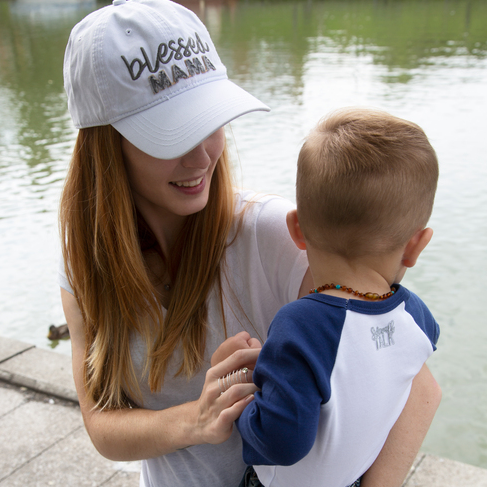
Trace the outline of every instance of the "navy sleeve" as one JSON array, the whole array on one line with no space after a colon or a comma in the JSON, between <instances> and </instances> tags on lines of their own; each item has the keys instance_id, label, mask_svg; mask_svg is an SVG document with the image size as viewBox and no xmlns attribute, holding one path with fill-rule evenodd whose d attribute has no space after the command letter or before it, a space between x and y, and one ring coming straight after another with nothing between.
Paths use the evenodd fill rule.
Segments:
<instances>
[{"instance_id":1,"label":"navy sleeve","mask_svg":"<svg viewBox=\"0 0 487 487\"><path fill-rule=\"evenodd\" d=\"M316 437L321 406L330 397L329 379L334 362L339 334L334 326L327 327L334 336L323 339L323 333L315 329L323 319L322 315L311 316L309 312L309 303L304 307L301 299L286 306L280 310L273 321L269 330L269 336L260 354L253 377L255 383L262 391L255 394L255 400L250 403L236 422L243 441L243 460L250 465L291 465L302 459L312 448Z\"/></svg>"},{"instance_id":2,"label":"navy sleeve","mask_svg":"<svg viewBox=\"0 0 487 487\"><path fill-rule=\"evenodd\" d=\"M415 294L408 290L409 294L405 308L407 312L411 315L429 339L432 345L434 351L437 349L436 345L438 341L440 333L440 329L438 324L430 311L421 299Z\"/></svg>"}]
</instances>

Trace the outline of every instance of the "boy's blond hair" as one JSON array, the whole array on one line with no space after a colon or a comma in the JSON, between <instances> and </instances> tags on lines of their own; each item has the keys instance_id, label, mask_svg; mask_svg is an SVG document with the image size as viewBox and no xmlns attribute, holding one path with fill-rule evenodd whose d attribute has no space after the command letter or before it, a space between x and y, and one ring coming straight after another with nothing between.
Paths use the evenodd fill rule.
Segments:
<instances>
[{"instance_id":1,"label":"boy's blond hair","mask_svg":"<svg viewBox=\"0 0 487 487\"><path fill-rule=\"evenodd\" d=\"M360 108L349 108L336 111L321 120L306 139L298 159L297 186L297 204L300 226L309 246L333 252L348 258L391 252L401 247L419 230L425 227L431 215L438 178L438 163L435 152L421 128L415 124L380 111Z\"/></svg>"}]
</instances>

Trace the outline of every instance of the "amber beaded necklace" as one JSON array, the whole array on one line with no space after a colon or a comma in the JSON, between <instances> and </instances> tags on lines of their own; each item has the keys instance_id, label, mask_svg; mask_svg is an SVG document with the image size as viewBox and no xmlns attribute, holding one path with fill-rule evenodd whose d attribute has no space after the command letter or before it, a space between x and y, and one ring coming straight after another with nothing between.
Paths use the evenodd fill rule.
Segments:
<instances>
[{"instance_id":1,"label":"amber beaded necklace","mask_svg":"<svg viewBox=\"0 0 487 487\"><path fill-rule=\"evenodd\" d=\"M366 292L368 293L362 293L355 291L351 288L337 284L326 284L315 289L310 290L308 294L319 293L325 290L333 289L337 289L362 298L374 301L384 300L392 296L396 291L396 287L391 287L391 290L387 293L380 295L376 293Z\"/></svg>"}]
</instances>

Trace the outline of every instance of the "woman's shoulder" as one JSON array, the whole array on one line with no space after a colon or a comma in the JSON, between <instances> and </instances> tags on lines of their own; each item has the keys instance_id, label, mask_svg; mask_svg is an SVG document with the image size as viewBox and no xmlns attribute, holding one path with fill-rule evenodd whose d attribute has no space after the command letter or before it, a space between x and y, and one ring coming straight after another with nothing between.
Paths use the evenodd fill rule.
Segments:
<instances>
[{"instance_id":1,"label":"woman's shoulder","mask_svg":"<svg viewBox=\"0 0 487 487\"><path fill-rule=\"evenodd\" d=\"M246 246L267 262L273 261L275 255L287 255L292 261L295 254L299 253L289 234L286 221L286 214L295 207L293 203L277 195L257 193L252 191L238 191L236 195L237 201L235 206L236 214L234 231L229 240L237 246Z\"/></svg>"},{"instance_id":2,"label":"woman's shoulder","mask_svg":"<svg viewBox=\"0 0 487 487\"><path fill-rule=\"evenodd\" d=\"M251 220L274 216L280 219L287 214L287 212L294 208L295 206L292 202L276 194L259 193L251 190L239 189L235 189L235 196L236 199L235 210L236 215L242 214Z\"/></svg>"},{"instance_id":3,"label":"woman's shoulder","mask_svg":"<svg viewBox=\"0 0 487 487\"><path fill-rule=\"evenodd\" d=\"M237 201L236 205L237 216L235 220L234 231L229 240L226 257L234 276L251 276L252 280L251 285L254 296L268 296L274 305L272 312L272 317L278 308L297 297L307 266L306 254L298 249L290 237L286 222L286 214L295 207L291 202L277 195L262 194L251 191L238 191L236 195ZM248 288L250 284L244 284L243 291Z\"/></svg>"}]
</instances>

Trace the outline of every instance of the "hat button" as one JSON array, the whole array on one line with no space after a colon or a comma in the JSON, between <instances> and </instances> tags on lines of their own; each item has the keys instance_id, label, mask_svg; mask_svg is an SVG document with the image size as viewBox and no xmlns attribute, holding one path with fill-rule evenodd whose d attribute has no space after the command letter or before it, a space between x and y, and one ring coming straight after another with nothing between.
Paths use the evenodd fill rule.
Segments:
<instances>
[{"instance_id":1,"label":"hat button","mask_svg":"<svg viewBox=\"0 0 487 487\"><path fill-rule=\"evenodd\" d=\"M126 3L127 0L113 0L112 3L113 6L116 6L121 5L125 3Z\"/></svg>"}]
</instances>

